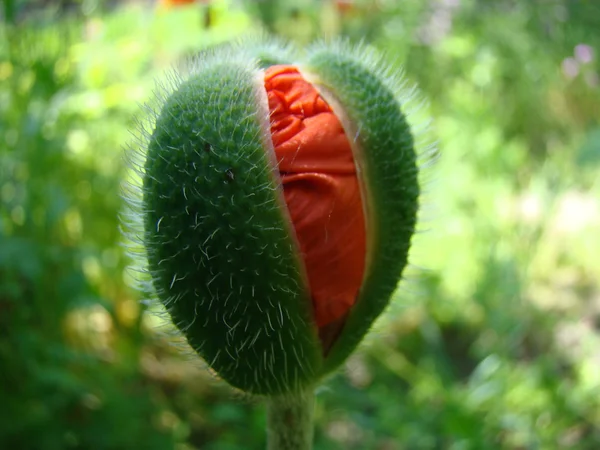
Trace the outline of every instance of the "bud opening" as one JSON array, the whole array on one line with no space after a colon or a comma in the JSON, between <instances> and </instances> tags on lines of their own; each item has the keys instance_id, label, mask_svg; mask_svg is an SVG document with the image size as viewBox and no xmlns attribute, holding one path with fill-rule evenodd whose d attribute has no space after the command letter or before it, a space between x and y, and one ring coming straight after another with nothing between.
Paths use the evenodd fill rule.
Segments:
<instances>
[{"instance_id":1,"label":"bud opening","mask_svg":"<svg viewBox=\"0 0 600 450\"><path fill-rule=\"evenodd\" d=\"M307 275L316 324L326 351L343 326L347 313L356 301L364 278L366 255L366 229L363 204L356 166L351 146L340 121L331 108L311 83L305 80L297 68L287 65L276 65L265 70L264 79L271 118L271 135L285 198Z\"/></svg>"}]
</instances>

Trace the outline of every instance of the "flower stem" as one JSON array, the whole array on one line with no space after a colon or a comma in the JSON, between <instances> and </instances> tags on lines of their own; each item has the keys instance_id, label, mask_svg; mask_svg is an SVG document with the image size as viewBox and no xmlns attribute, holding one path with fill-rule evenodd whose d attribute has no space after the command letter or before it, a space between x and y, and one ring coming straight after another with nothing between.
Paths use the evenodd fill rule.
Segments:
<instances>
[{"instance_id":1,"label":"flower stem","mask_svg":"<svg viewBox=\"0 0 600 450\"><path fill-rule=\"evenodd\" d=\"M267 428L268 450L311 450L313 437L314 425L313 419L314 411L314 392L311 390L284 396L267 397Z\"/></svg>"}]
</instances>

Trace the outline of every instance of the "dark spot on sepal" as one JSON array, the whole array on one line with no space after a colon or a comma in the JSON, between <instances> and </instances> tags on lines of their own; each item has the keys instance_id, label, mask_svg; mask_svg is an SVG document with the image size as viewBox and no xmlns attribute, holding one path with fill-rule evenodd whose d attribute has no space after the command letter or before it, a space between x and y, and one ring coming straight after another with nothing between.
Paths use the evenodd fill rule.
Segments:
<instances>
[{"instance_id":1,"label":"dark spot on sepal","mask_svg":"<svg viewBox=\"0 0 600 450\"><path fill-rule=\"evenodd\" d=\"M225 171L225 178L226 182L233 182L235 178L233 170L230 168Z\"/></svg>"}]
</instances>

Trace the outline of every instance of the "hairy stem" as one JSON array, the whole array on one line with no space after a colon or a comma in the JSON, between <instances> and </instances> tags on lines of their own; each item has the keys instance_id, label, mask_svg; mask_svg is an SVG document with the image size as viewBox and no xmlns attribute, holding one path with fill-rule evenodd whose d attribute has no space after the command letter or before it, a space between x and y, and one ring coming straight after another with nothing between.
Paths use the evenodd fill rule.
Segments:
<instances>
[{"instance_id":1,"label":"hairy stem","mask_svg":"<svg viewBox=\"0 0 600 450\"><path fill-rule=\"evenodd\" d=\"M300 393L290 394L285 396L271 397L267 397L267 428L268 450L308 450L312 449L312 445L314 425L313 421L314 405L314 392L311 390Z\"/></svg>"}]
</instances>

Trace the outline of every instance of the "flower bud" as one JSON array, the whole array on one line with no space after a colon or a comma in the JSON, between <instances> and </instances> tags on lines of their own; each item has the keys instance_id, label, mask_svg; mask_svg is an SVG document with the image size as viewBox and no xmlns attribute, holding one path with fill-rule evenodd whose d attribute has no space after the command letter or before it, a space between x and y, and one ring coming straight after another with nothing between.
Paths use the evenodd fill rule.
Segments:
<instances>
[{"instance_id":1,"label":"flower bud","mask_svg":"<svg viewBox=\"0 0 600 450\"><path fill-rule=\"evenodd\" d=\"M384 74L382 62L365 47L353 50L341 45L312 47L301 64L291 49L256 42L234 47L222 47L199 58L157 98L158 107L137 150L140 177L138 199L133 195L134 216L140 218L140 238L154 295L165 306L173 322L194 349L224 379L237 388L256 394L279 394L311 387L342 363L353 350L388 303L405 266L416 219L419 192L413 140L402 110L397 84Z\"/></svg>"}]
</instances>

